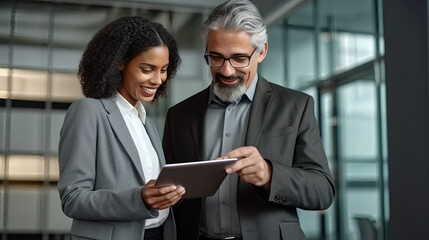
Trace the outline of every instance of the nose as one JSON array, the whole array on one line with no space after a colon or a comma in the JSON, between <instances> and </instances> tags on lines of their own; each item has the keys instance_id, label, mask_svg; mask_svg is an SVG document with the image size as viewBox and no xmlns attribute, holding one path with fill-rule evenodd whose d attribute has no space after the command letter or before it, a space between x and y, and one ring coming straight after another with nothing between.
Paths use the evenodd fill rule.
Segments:
<instances>
[{"instance_id":1,"label":"nose","mask_svg":"<svg viewBox=\"0 0 429 240\"><path fill-rule=\"evenodd\" d=\"M151 82L152 84L161 85L163 81L163 76L164 74L160 72L156 71L151 79Z\"/></svg>"},{"instance_id":2,"label":"nose","mask_svg":"<svg viewBox=\"0 0 429 240\"><path fill-rule=\"evenodd\" d=\"M222 74L227 77L233 75L235 72L235 68L231 65L230 60L225 60L224 64L222 65L220 69L219 69Z\"/></svg>"}]
</instances>

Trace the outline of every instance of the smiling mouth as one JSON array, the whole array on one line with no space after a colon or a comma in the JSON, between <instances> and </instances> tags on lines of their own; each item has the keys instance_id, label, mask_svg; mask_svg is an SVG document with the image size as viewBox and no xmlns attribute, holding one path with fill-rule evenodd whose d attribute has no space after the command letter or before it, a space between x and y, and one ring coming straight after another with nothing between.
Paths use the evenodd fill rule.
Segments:
<instances>
[{"instance_id":1,"label":"smiling mouth","mask_svg":"<svg viewBox=\"0 0 429 240\"><path fill-rule=\"evenodd\" d=\"M157 88L149 88L142 86L140 87L142 87L144 91L151 93L155 93L157 90Z\"/></svg>"},{"instance_id":2,"label":"smiling mouth","mask_svg":"<svg viewBox=\"0 0 429 240\"><path fill-rule=\"evenodd\" d=\"M235 75L229 76L227 77L220 73L216 73L214 77L216 82L220 83L225 86L236 86L245 82L243 76L239 75Z\"/></svg>"},{"instance_id":3,"label":"smiling mouth","mask_svg":"<svg viewBox=\"0 0 429 240\"><path fill-rule=\"evenodd\" d=\"M220 80L226 84L232 84L238 82L236 81L240 81L240 79L238 78L221 78L222 79Z\"/></svg>"}]
</instances>

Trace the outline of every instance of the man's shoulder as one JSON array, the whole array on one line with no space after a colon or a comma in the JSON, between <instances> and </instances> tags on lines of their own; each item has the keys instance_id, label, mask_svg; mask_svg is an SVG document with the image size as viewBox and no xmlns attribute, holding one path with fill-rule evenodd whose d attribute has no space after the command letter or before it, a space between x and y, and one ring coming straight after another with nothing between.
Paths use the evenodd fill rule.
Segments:
<instances>
[{"instance_id":1,"label":"man's shoulder","mask_svg":"<svg viewBox=\"0 0 429 240\"><path fill-rule=\"evenodd\" d=\"M267 82L271 88L271 91L277 96L281 98L286 98L303 99L301 100L307 99L311 96L310 95L301 91L296 90L268 81Z\"/></svg>"},{"instance_id":2,"label":"man's shoulder","mask_svg":"<svg viewBox=\"0 0 429 240\"><path fill-rule=\"evenodd\" d=\"M193 109L198 106L202 106L200 105L203 104L207 103L208 100L209 90L208 88L205 89L187 98L176 104L170 108L170 111L182 111L188 109Z\"/></svg>"}]
</instances>

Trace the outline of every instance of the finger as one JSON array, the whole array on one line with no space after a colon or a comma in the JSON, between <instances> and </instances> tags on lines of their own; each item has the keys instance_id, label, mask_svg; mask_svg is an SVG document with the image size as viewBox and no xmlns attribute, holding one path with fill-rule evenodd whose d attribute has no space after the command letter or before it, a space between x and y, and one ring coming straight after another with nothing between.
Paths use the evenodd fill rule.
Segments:
<instances>
[{"instance_id":1,"label":"finger","mask_svg":"<svg viewBox=\"0 0 429 240\"><path fill-rule=\"evenodd\" d=\"M258 168L254 165L250 165L250 166L243 167L243 168L237 171L237 174L240 176L255 174L258 172Z\"/></svg>"},{"instance_id":2,"label":"finger","mask_svg":"<svg viewBox=\"0 0 429 240\"><path fill-rule=\"evenodd\" d=\"M253 184L257 186L263 186L269 188L271 176L270 164L269 164L265 162L265 164L261 166L260 164L257 164L257 166L254 166L243 169L241 171L237 172L242 180L249 183Z\"/></svg>"},{"instance_id":3,"label":"finger","mask_svg":"<svg viewBox=\"0 0 429 240\"><path fill-rule=\"evenodd\" d=\"M160 209L164 209L172 206L176 204L181 199L183 195L178 195L171 198L163 200L165 201L158 202L155 204L155 208Z\"/></svg>"},{"instance_id":4,"label":"finger","mask_svg":"<svg viewBox=\"0 0 429 240\"><path fill-rule=\"evenodd\" d=\"M243 169L246 165L245 159L240 159L242 160L237 160L234 164L227 168L226 171L229 174L235 172L237 172Z\"/></svg>"},{"instance_id":5,"label":"finger","mask_svg":"<svg viewBox=\"0 0 429 240\"><path fill-rule=\"evenodd\" d=\"M153 187L156 181L155 179L153 179L149 180L146 184L146 186L151 187Z\"/></svg>"},{"instance_id":6,"label":"finger","mask_svg":"<svg viewBox=\"0 0 429 240\"><path fill-rule=\"evenodd\" d=\"M186 192L185 191L184 187L180 186L174 186L175 190L173 191L168 191L169 188L170 190L170 186L168 187L163 187L163 189L151 189L151 191L157 192L155 193L150 194L150 196L148 200L151 204L155 204L153 203L164 201L165 199L169 199L174 197L178 195L182 195ZM162 191L162 190L166 190L167 191ZM163 192L165 193L161 193L161 191Z\"/></svg>"},{"instance_id":7,"label":"finger","mask_svg":"<svg viewBox=\"0 0 429 240\"><path fill-rule=\"evenodd\" d=\"M172 186L161 187L159 188L153 187L155 181L150 180L143 188L142 187L141 193L143 200L146 205L150 207L154 207L154 206L157 202L162 201L166 194L176 191L177 191L177 186L171 185ZM183 186L179 192L183 191Z\"/></svg>"},{"instance_id":8,"label":"finger","mask_svg":"<svg viewBox=\"0 0 429 240\"><path fill-rule=\"evenodd\" d=\"M153 200L152 207L154 208L161 209L166 208L175 204L180 200L185 193L185 191L183 187L180 190L173 192L161 197L156 197L151 199L152 202Z\"/></svg>"},{"instance_id":9,"label":"finger","mask_svg":"<svg viewBox=\"0 0 429 240\"><path fill-rule=\"evenodd\" d=\"M169 193L172 192L176 191L179 188L175 185L171 185L167 186L158 188L154 188L157 190L157 195L164 195Z\"/></svg>"},{"instance_id":10,"label":"finger","mask_svg":"<svg viewBox=\"0 0 429 240\"><path fill-rule=\"evenodd\" d=\"M226 172L229 173L242 171L244 169L253 166L257 163L257 159L253 157L249 158L243 158L239 160L236 161L233 165L226 169Z\"/></svg>"},{"instance_id":11,"label":"finger","mask_svg":"<svg viewBox=\"0 0 429 240\"><path fill-rule=\"evenodd\" d=\"M241 158L249 156L254 151L253 148L255 147L246 147L248 146L244 147L237 148L233 150L226 154L223 158Z\"/></svg>"}]
</instances>

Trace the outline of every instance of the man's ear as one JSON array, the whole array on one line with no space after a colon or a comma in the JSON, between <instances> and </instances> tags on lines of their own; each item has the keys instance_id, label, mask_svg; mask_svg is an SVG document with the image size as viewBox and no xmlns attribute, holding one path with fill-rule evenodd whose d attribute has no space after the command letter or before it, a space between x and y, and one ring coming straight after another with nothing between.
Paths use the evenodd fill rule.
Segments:
<instances>
[{"instance_id":1,"label":"man's ear","mask_svg":"<svg viewBox=\"0 0 429 240\"><path fill-rule=\"evenodd\" d=\"M269 43L265 42L264 47L264 49L260 51L259 55L258 56L258 63L261 63L263 61L267 54L268 48L268 44Z\"/></svg>"}]
</instances>

